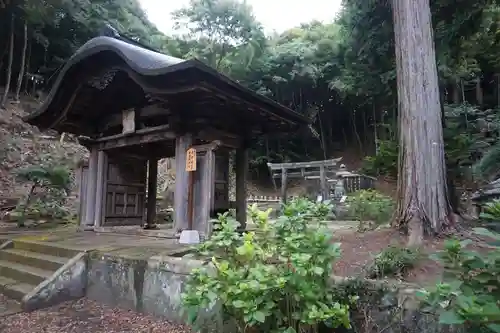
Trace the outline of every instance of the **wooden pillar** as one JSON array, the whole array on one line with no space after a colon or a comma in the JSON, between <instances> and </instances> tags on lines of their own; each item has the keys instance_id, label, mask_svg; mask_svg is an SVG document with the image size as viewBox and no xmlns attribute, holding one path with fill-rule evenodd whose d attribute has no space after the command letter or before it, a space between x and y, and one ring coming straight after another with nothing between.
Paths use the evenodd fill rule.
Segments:
<instances>
[{"instance_id":1,"label":"wooden pillar","mask_svg":"<svg viewBox=\"0 0 500 333\"><path fill-rule=\"evenodd\" d=\"M230 207L229 198L229 155L228 151L224 150L220 150L215 153L215 178L214 180L215 184L212 207L213 205L213 217L217 217L217 213L222 213L228 211Z\"/></svg>"},{"instance_id":2,"label":"wooden pillar","mask_svg":"<svg viewBox=\"0 0 500 333\"><path fill-rule=\"evenodd\" d=\"M157 190L158 168L158 161L155 157L148 160L148 185L146 219L145 228L153 227L155 223L154 223L156 215L156 204Z\"/></svg>"},{"instance_id":3,"label":"wooden pillar","mask_svg":"<svg viewBox=\"0 0 500 333\"><path fill-rule=\"evenodd\" d=\"M188 174L186 170L186 151L192 144L192 138L191 134L185 134L185 135L177 137L176 141L175 156L176 175L175 178L174 207L174 227L176 231L187 230L187 207L188 185Z\"/></svg>"},{"instance_id":4,"label":"wooden pillar","mask_svg":"<svg viewBox=\"0 0 500 333\"><path fill-rule=\"evenodd\" d=\"M247 213L247 187L248 165L248 149L241 148L236 150L236 156L235 160L236 168L236 217L237 221L242 225L240 227L243 231L246 227Z\"/></svg>"},{"instance_id":5,"label":"wooden pillar","mask_svg":"<svg viewBox=\"0 0 500 333\"><path fill-rule=\"evenodd\" d=\"M83 222L83 228L86 229L93 228L94 220L95 216L96 198L97 173L98 165L98 150L95 148L91 148L89 158L87 177L86 193L85 208L85 214Z\"/></svg>"},{"instance_id":6,"label":"wooden pillar","mask_svg":"<svg viewBox=\"0 0 500 333\"><path fill-rule=\"evenodd\" d=\"M215 154L212 148L207 150L198 152L197 170L195 172L194 199L194 224L193 226L194 230L198 230L202 238L207 238L211 236L212 228L210 221L210 213L213 206L215 187L214 189L215 184L214 180L215 176Z\"/></svg>"},{"instance_id":7,"label":"wooden pillar","mask_svg":"<svg viewBox=\"0 0 500 333\"><path fill-rule=\"evenodd\" d=\"M286 204L287 200L287 170L286 168L282 168L281 179L281 200L282 204Z\"/></svg>"},{"instance_id":8,"label":"wooden pillar","mask_svg":"<svg viewBox=\"0 0 500 333\"><path fill-rule=\"evenodd\" d=\"M98 227L102 226L103 214L104 207L105 203L106 180L107 166L107 157L105 152L101 150L97 154L97 167L95 201L94 227Z\"/></svg>"},{"instance_id":9,"label":"wooden pillar","mask_svg":"<svg viewBox=\"0 0 500 333\"><path fill-rule=\"evenodd\" d=\"M329 195L327 186L327 182L325 169L324 165L321 165L320 168L320 179L321 191L322 201L327 200Z\"/></svg>"},{"instance_id":10,"label":"wooden pillar","mask_svg":"<svg viewBox=\"0 0 500 333\"><path fill-rule=\"evenodd\" d=\"M79 225L83 225L85 217L86 207L86 197L87 193L86 190L88 171L88 167L82 163L77 171L77 177L79 189L79 199L78 222Z\"/></svg>"}]
</instances>

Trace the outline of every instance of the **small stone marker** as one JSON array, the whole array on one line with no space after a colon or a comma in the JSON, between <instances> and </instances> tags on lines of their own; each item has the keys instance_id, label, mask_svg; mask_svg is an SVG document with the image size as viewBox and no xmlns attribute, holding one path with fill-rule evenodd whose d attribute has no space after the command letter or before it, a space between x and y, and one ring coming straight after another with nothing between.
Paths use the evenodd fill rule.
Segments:
<instances>
[{"instance_id":1,"label":"small stone marker","mask_svg":"<svg viewBox=\"0 0 500 333\"><path fill-rule=\"evenodd\" d=\"M200 242L200 236L198 231L196 230L183 230L180 235L179 242L181 244L199 244Z\"/></svg>"}]
</instances>

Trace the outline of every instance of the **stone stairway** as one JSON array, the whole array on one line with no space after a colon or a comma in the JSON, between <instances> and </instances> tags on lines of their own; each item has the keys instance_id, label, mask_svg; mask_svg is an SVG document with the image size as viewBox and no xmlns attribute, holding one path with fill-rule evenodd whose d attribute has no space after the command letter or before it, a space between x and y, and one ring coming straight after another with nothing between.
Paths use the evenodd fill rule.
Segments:
<instances>
[{"instance_id":1,"label":"stone stairway","mask_svg":"<svg viewBox=\"0 0 500 333\"><path fill-rule=\"evenodd\" d=\"M30 292L43 281L49 278L72 257L79 252L77 251L53 246L48 244L29 241L18 240L14 240L0 249L0 294L18 301L22 301L23 297ZM0 240L0 247L2 243Z\"/></svg>"}]
</instances>

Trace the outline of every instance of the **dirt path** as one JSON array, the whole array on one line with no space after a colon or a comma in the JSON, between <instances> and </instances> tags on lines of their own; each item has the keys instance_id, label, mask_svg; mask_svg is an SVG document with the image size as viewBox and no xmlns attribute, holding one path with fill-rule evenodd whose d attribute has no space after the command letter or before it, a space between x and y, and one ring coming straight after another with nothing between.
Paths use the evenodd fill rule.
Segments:
<instances>
[{"instance_id":1,"label":"dirt path","mask_svg":"<svg viewBox=\"0 0 500 333\"><path fill-rule=\"evenodd\" d=\"M68 302L49 308L28 313L19 313L2 317L0 315L0 333L7 333L117 333L190 333L191 329L179 325L175 325L163 320L129 311L104 306L95 302L85 299ZM0 304L4 301L0 296Z\"/></svg>"}]
</instances>

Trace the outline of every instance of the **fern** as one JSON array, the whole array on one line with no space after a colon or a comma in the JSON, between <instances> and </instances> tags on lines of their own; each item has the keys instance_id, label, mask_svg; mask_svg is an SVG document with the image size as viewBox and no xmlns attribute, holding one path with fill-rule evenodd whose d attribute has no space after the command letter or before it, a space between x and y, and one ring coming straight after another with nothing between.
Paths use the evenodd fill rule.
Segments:
<instances>
[{"instance_id":1,"label":"fern","mask_svg":"<svg viewBox=\"0 0 500 333\"><path fill-rule=\"evenodd\" d=\"M495 178L500 174L498 166L500 163L500 142L489 148L479 161L475 164L473 169L474 173L478 178L485 179L490 179Z\"/></svg>"}]
</instances>

